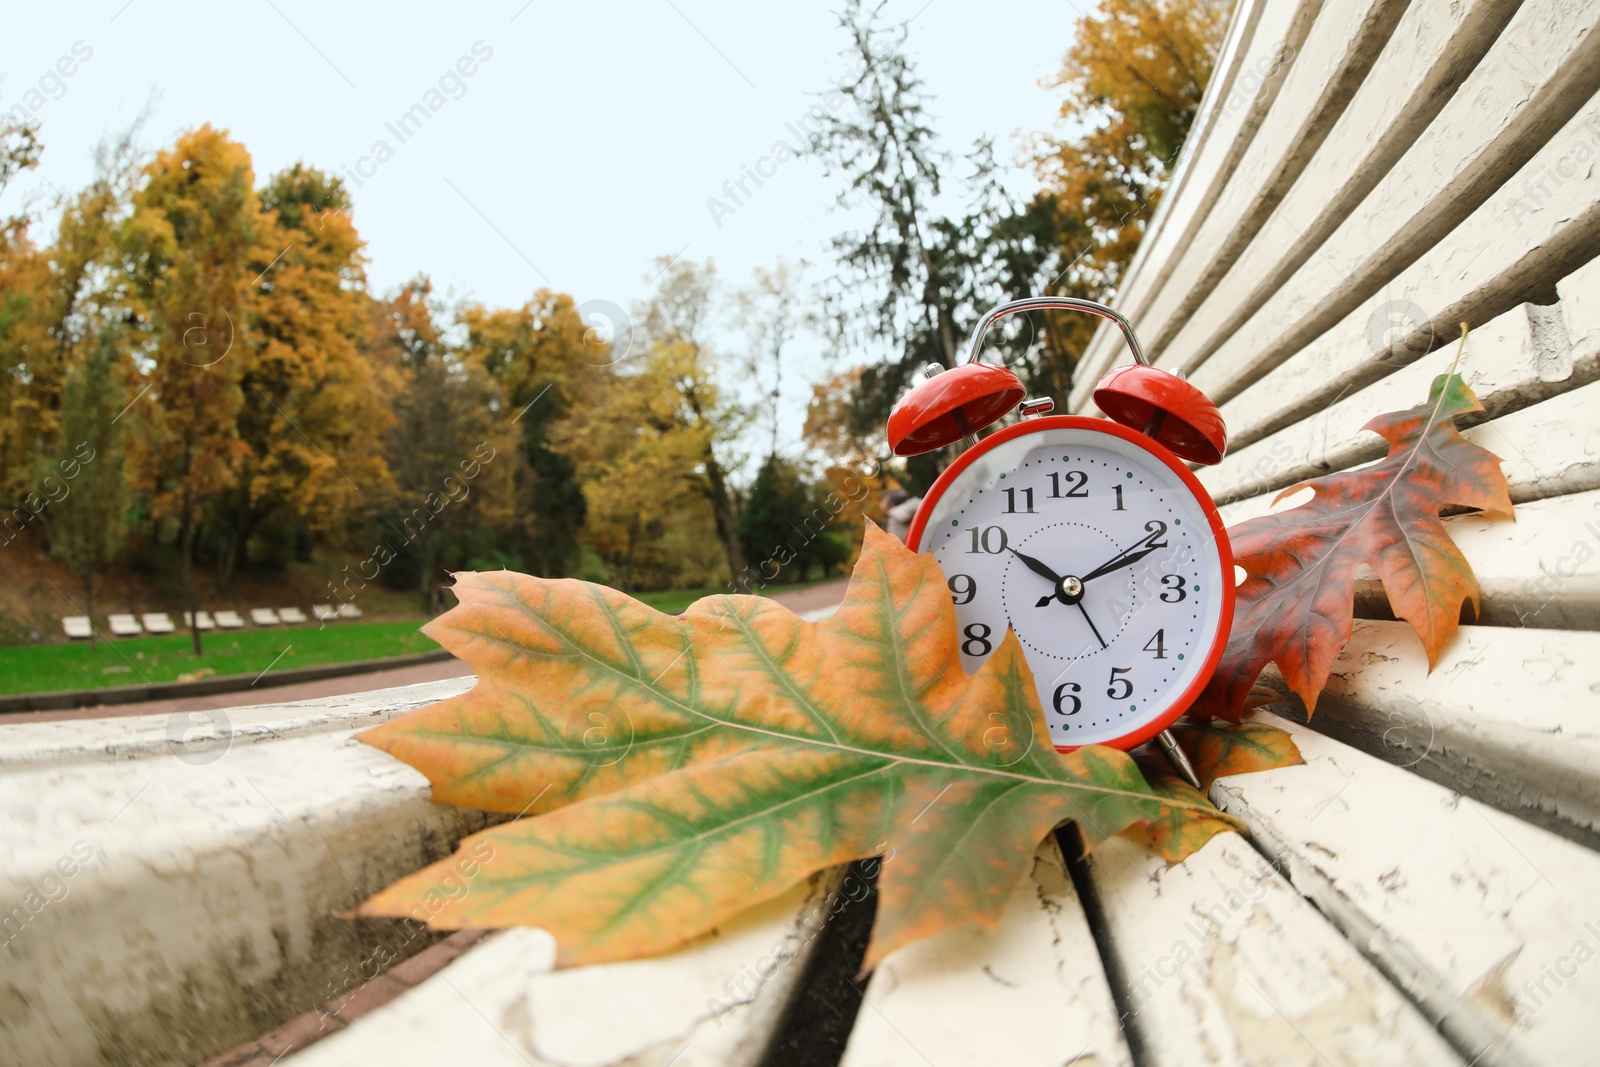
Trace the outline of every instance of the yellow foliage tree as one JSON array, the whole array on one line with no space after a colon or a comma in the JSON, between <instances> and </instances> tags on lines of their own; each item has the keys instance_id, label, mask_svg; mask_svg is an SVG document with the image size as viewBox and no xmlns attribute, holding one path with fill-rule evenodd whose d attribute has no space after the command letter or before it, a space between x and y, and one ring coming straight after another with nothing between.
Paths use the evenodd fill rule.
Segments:
<instances>
[{"instance_id":1,"label":"yellow foliage tree","mask_svg":"<svg viewBox=\"0 0 1600 1067\"><path fill-rule=\"evenodd\" d=\"M573 461L552 445L552 428L570 411L573 393L608 360L609 347L595 346L571 296L541 290L519 308L491 309L472 303L459 309L456 317L467 333L461 354L464 361L482 368L497 382L519 439L520 462L515 466L515 518L500 540L510 562L519 568L544 577L563 577L575 568L587 508Z\"/></svg>"},{"instance_id":2,"label":"yellow foliage tree","mask_svg":"<svg viewBox=\"0 0 1600 1067\"><path fill-rule=\"evenodd\" d=\"M559 445L575 461L589 507L591 544L618 569L623 588L632 588L640 580L641 556L676 529L707 525L730 576L745 568L737 531L738 513L728 474L736 465L732 452L750 417L718 384L716 358L705 343L714 277L712 264L664 263L657 292L640 312L639 352L630 352L590 383L585 400L556 432Z\"/></svg>"},{"instance_id":3,"label":"yellow foliage tree","mask_svg":"<svg viewBox=\"0 0 1600 1067\"><path fill-rule=\"evenodd\" d=\"M175 146L158 154L145 169L145 184L136 192L118 243L127 257L126 293L137 327L136 361L140 396L130 407L127 458L130 485L149 502L153 517L176 524L181 577L195 655L202 653L193 579L194 546L207 503L234 486L250 449L238 430L244 398L240 385L252 356L243 334L248 319L251 288L277 252L262 242L270 227L260 211L249 152L225 132L207 125L180 137Z\"/></svg>"},{"instance_id":4,"label":"yellow foliage tree","mask_svg":"<svg viewBox=\"0 0 1600 1067\"><path fill-rule=\"evenodd\" d=\"M215 518L224 535L218 562L219 584L225 591L248 539L262 522L279 511L294 514L316 531L332 531L390 489L390 478L383 452L384 435L393 421L364 350L370 327L364 268L363 244L351 220L349 199L341 181L298 163L273 177L261 191L260 242L273 252L272 262L251 281L247 294L249 334L240 382L239 435L247 450L240 452L238 481L216 501Z\"/></svg>"},{"instance_id":5,"label":"yellow foliage tree","mask_svg":"<svg viewBox=\"0 0 1600 1067\"><path fill-rule=\"evenodd\" d=\"M394 489L382 509L393 516L385 523L395 540L386 543L390 552L408 555L424 609L434 607L433 592L449 566L472 566L493 551L493 531L506 529L513 520L515 468L518 462L516 428L497 383L480 364L466 359L448 342L441 327L442 308L433 300L430 281L419 276L387 300L375 303L372 355L382 369L388 390L386 402L395 416L386 446Z\"/></svg>"}]
</instances>

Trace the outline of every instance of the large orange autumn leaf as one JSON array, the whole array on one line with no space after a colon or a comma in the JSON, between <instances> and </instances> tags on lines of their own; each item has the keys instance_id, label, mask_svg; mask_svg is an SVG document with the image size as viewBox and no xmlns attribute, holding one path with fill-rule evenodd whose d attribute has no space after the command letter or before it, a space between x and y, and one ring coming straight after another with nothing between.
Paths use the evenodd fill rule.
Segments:
<instances>
[{"instance_id":1,"label":"large orange autumn leaf","mask_svg":"<svg viewBox=\"0 0 1600 1067\"><path fill-rule=\"evenodd\" d=\"M428 633L476 668L480 681L472 691L366 732L361 738L420 768L433 782L435 800L532 816L468 837L455 857L402 880L361 906L364 915L419 917L438 929L533 924L553 933L563 966L634 957L668 950L827 867L887 852L867 968L900 945L967 921L994 927L1042 837L1071 820L1089 846L1142 820L1205 819L1201 832L1162 834L1174 859L1232 823L1198 796L1153 792L1126 753L1096 746L1065 756L1054 751L1019 644L1010 633L979 672L969 678L959 666L954 608L935 561L869 525L863 551L838 614L814 626L762 597L720 596L700 600L681 617L665 616L614 590L568 580L544 580L506 573L458 575L460 606L428 627Z\"/></svg>"},{"instance_id":2,"label":"large orange autumn leaf","mask_svg":"<svg viewBox=\"0 0 1600 1067\"><path fill-rule=\"evenodd\" d=\"M1394 614L1413 626L1432 665L1457 627L1463 603L1478 604L1478 587L1470 566L1439 519L1440 508L1457 505L1509 517L1513 509L1498 457L1460 436L1454 418L1484 410L1458 374L1437 376L1425 405L1376 417L1365 426L1390 442L1387 458L1369 466L1297 484L1279 493L1279 500L1309 486L1315 495L1299 507L1253 519L1228 530L1236 562L1248 575L1237 591L1235 617L1223 660L1193 711L1237 721L1261 669L1276 661L1286 682L1312 713L1339 651L1348 643L1352 628L1355 571L1368 563L1379 573Z\"/></svg>"}]
</instances>

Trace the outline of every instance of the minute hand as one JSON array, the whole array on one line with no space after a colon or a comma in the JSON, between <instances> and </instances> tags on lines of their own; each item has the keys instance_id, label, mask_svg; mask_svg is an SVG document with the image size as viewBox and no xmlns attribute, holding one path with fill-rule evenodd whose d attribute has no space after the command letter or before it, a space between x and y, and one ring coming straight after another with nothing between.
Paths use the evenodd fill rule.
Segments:
<instances>
[{"instance_id":1,"label":"minute hand","mask_svg":"<svg viewBox=\"0 0 1600 1067\"><path fill-rule=\"evenodd\" d=\"M1158 549L1142 542L1134 548L1095 569L1087 574L1081 577L1080 581L1086 583L1091 580L1132 564ZM1153 539L1153 534L1147 541Z\"/></svg>"}]
</instances>

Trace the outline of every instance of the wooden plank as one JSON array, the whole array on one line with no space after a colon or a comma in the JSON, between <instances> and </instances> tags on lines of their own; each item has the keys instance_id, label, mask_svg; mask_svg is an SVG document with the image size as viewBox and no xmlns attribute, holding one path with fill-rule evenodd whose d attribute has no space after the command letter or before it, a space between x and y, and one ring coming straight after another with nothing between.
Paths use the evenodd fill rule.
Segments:
<instances>
[{"instance_id":1,"label":"wooden plank","mask_svg":"<svg viewBox=\"0 0 1600 1067\"><path fill-rule=\"evenodd\" d=\"M1594 417L1600 410L1600 382L1594 382L1533 407L1522 409L1504 417L1466 430L1463 436L1502 457L1504 470L1514 502L1520 504L1565 494L1573 494L1600 487L1600 424Z\"/></svg>"},{"instance_id":2,"label":"wooden plank","mask_svg":"<svg viewBox=\"0 0 1600 1067\"><path fill-rule=\"evenodd\" d=\"M661 957L553 971L554 941L545 931L529 928L510 929L489 939L388 1004L283 1062L298 1067L378 1062L396 1067L472 1064L481 1067L597 1067L620 1064L683 1067L745 1067L759 1062L831 911L841 877L836 870L753 909L679 951Z\"/></svg>"},{"instance_id":3,"label":"wooden plank","mask_svg":"<svg viewBox=\"0 0 1600 1067\"><path fill-rule=\"evenodd\" d=\"M1510 328L1497 333L1496 326L1527 315L1520 309L1492 322L1486 343L1470 344L1462 365L1464 375L1487 407L1502 408L1553 394L1553 398L1532 406L1514 407L1501 417L1466 429L1464 436L1501 457L1514 502L1521 503L1600 487L1600 426L1593 421L1600 399L1600 349L1576 367L1568 363L1563 381L1541 381L1538 362L1525 334L1517 339ZM1249 446L1198 475L1216 500L1227 503L1383 458L1388 442L1362 427L1374 416L1424 403L1433 377L1448 371L1455 358L1455 349L1442 349L1325 410ZM1484 362L1483 354L1514 354L1519 366L1503 367Z\"/></svg>"},{"instance_id":4,"label":"wooden plank","mask_svg":"<svg viewBox=\"0 0 1600 1067\"><path fill-rule=\"evenodd\" d=\"M1600 721L1592 713L1596 693L1600 693L1600 633L1529 628L1465 626L1447 646L1431 672L1419 641L1406 623L1358 619L1348 646L1339 654L1313 720L1313 728L1452 789L1592 847L1600 847ZM1298 722L1304 712L1295 701L1293 716Z\"/></svg>"},{"instance_id":5,"label":"wooden plank","mask_svg":"<svg viewBox=\"0 0 1600 1067\"><path fill-rule=\"evenodd\" d=\"M1211 97L1210 110L1200 112L1196 124L1200 131L1186 146L1173 180L1175 208L1161 208L1133 264L1139 269L1116 297L1117 306L1136 321L1148 299L1164 285L1177 257L1187 249L1254 138L1325 0L1243 4L1233 19L1241 32L1229 35L1235 51L1224 56L1218 67L1228 78ZM1102 329L1091 342L1078 375L1079 387L1072 395L1073 406L1081 407L1089 394L1083 383L1097 378L1121 352L1120 335ZM1257 88L1234 95L1246 75L1253 73L1259 81Z\"/></svg>"},{"instance_id":6,"label":"wooden plank","mask_svg":"<svg viewBox=\"0 0 1600 1067\"><path fill-rule=\"evenodd\" d=\"M1221 779L1211 790L1212 799L1248 824L1255 840L1306 896L1395 981L1475 1064L1576 1063L1593 1059L1593 1007L1600 1002L1600 967L1593 964L1600 938L1600 855L1270 713L1258 712L1253 717L1291 731L1307 765Z\"/></svg>"},{"instance_id":7,"label":"wooden plank","mask_svg":"<svg viewBox=\"0 0 1600 1067\"><path fill-rule=\"evenodd\" d=\"M1387 443L1363 427L1376 415L1408 408L1424 401L1434 376L1447 372L1455 361L1458 345L1438 350L1258 441L1230 451L1219 464L1195 472L1214 499L1223 504L1282 489L1299 481L1370 462L1386 454ZM1551 391L1537 376L1529 342L1527 313L1519 306L1471 333L1458 369L1493 416L1538 401ZM1600 355L1591 361L1596 376L1600 378Z\"/></svg>"},{"instance_id":8,"label":"wooden plank","mask_svg":"<svg viewBox=\"0 0 1600 1067\"><path fill-rule=\"evenodd\" d=\"M990 932L968 924L895 952L873 973L841 1064L845 1067L956 1067L980 1063L1003 1063L1010 1067L1055 1067L1062 1064L1132 1065L1092 935L1054 839L1041 846L1030 877L1017 888L997 930Z\"/></svg>"},{"instance_id":9,"label":"wooden plank","mask_svg":"<svg viewBox=\"0 0 1600 1067\"><path fill-rule=\"evenodd\" d=\"M1480 623L1492 626L1534 626L1552 629L1600 630L1600 533L1600 489L1537 500L1516 506L1515 522L1468 513L1446 517L1444 523L1478 578L1481 596ZM1220 509L1229 527L1270 511L1284 511L1309 499L1309 488L1274 506L1271 493L1226 505ZM1359 616L1391 619L1382 588L1371 568L1357 569L1356 607Z\"/></svg>"},{"instance_id":10,"label":"wooden plank","mask_svg":"<svg viewBox=\"0 0 1600 1067\"><path fill-rule=\"evenodd\" d=\"M170 715L121 716L36 723L0 723L0 774L30 765L53 763L108 763L196 754L195 750L216 744L230 750L260 743L351 730L386 720L468 690L477 682L471 675L439 681L294 702L233 707L216 702L240 698L247 694L229 694L187 701L183 710Z\"/></svg>"},{"instance_id":11,"label":"wooden plank","mask_svg":"<svg viewBox=\"0 0 1600 1067\"><path fill-rule=\"evenodd\" d=\"M1207 323L1198 336L1215 325L1218 307L1234 307L1282 257L1305 259L1377 184L1448 97L1449 78L1464 58L1474 62L1517 6L1517 0L1478 0L1477 4L1437 5L1398 3L1342 3L1324 8L1263 127L1173 274L1181 283L1167 285L1139 319L1140 337L1151 352L1187 351L1179 337L1195 336L1198 322ZM1306 228L1291 229L1290 218Z\"/></svg>"},{"instance_id":12,"label":"wooden plank","mask_svg":"<svg viewBox=\"0 0 1600 1067\"><path fill-rule=\"evenodd\" d=\"M1410 151L1492 46L1520 5L1515 2L1492 0L1474 5L1413 4L1359 93L1300 181L1283 196L1262 195L1273 215L1222 286L1200 306L1189 298L1174 325L1182 330L1165 332L1156 348L1174 365L1197 365L1249 322L1315 256L1322 257L1324 248L1351 218L1385 201L1381 192L1372 202L1368 199ZM1471 141L1454 148L1457 158L1469 152Z\"/></svg>"},{"instance_id":13,"label":"wooden plank","mask_svg":"<svg viewBox=\"0 0 1600 1067\"><path fill-rule=\"evenodd\" d=\"M1398 297L1412 300L1440 322L1483 321L1536 294L1542 279L1526 278L1516 300L1476 315L1450 309L1467 295L1461 274L1472 271L1491 279L1541 243L1553 221L1566 221L1595 203L1594 186L1577 175L1551 190L1553 167L1582 144L1595 145L1600 71L1600 0L1573 0L1559 5L1524 5L1465 83L1398 164L1326 242L1242 327L1219 337L1220 347L1164 354L1166 363L1183 366L1215 400L1226 401L1351 316L1361 317L1360 330L1345 340L1364 339L1375 304ZM1586 253L1547 271L1541 283L1546 289L1589 257ZM1473 246L1469 256L1492 251L1476 264L1457 258L1464 240ZM1543 182L1550 195L1528 199L1524 182ZM1434 286L1408 291L1424 279Z\"/></svg>"},{"instance_id":14,"label":"wooden plank","mask_svg":"<svg viewBox=\"0 0 1600 1067\"><path fill-rule=\"evenodd\" d=\"M6 964L0 971L0 1016L16 1063L195 1062L328 1000L342 971L424 948L430 939L398 923L354 923L336 916L373 891L447 853L456 837L486 825L488 816L428 802L428 783L418 772L351 738L353 731L464 685L456 680L323 702L308 702L279 715L286 737L272 740L270 712L217 712L195 725L186 714L0 726L0 903ZM219 742L180 739L190 730Z\"/></svg>"},{"instance_id":15,"label":"wooden plank","mask_svg":"<svg viewBox=\"0 0 1600 1067\"><path fill-rule=\"evenodd\" d=\"M1140 1062L1158 1067L1257 1065L1265 1066L1457 1064L1461 1061L1413 1006L1237 834L1224 833L1182 863L1170 866L1148 852L1114 838L1091 855L1088 864L1113 958L1127 987L1125 1009L1142 1051Z\"/></svg>"},{"instance_id":16,"label":"wooden plank","mask_svg":"<svg viewBox=\"0 0 1600 1067\"><path fill-rule=\"evenodd\" d=\"M1599 95L1502 190L1503 196L1481 206L1469 219L1394 279L1372 305L1363 307L1223 405L1235 447L1251 443L1330 404L1343 390L1363 387L1421 356L1422 349L1449 343L1449 337L1424 325L1406 342L1375 352L1369 336L1382 324L1387 309L1408 306L1424 309L1436 323L1486 323L1539 292L1547 291L1559 279L1587 262L1600 238L1600 168L1587 168L1556 188L1515 225L1508 212L1522 213L1521 186L1571 164L1572 153L1590 141L1600 149L1600 99ZM1217 399L1225 370L1205 365L1195 381Z\"/></svg>"}]
</instances>

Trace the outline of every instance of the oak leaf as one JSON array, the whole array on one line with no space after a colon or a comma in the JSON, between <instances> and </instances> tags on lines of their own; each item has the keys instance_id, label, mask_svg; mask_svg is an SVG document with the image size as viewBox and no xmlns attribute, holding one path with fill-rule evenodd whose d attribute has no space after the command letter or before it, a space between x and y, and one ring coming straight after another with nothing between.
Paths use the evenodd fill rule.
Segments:
<instances>
[{"instance_id":1,"label":"oak leaf","mask_svg":"<svg viewBox=\"0 0 1600 1067\"><path fill-rule=\"evenodd\" d=\"M1432 665L1456 629L1463 604L1478 605L1478 586L1472 571L1440 520L1440 509L1451 504L1509 517L1513 509L1498 456L1462 438L1453 419L1484 410L1458 374L1436 377L1427 404L1375 418L1365 426L1390 442L1388 456L1372 465L1296 484L1278 494L1278 501L1308 487L1315 493L1310 500L1289 510L1252 519L1229 530L1235 561L1248 575L1237 589L1235 615L1229 641L1216 673L1193 711L1237 721L1257 678L1268 661L1277 663L1286 682L1311 714L1339 651L1348 643L1352 628L1355 571L1368 563L1378 572L1395 616L1413 626Z\"/></svg>"},{"instance_id":2,"label":"oak leaf","mask_svg":"<svg viewBox=\"0 0 1600 1067\"><path fill-rule=\"evenodd\" d=\"M435 799L501 812L536 814L467 838L455 857L407 877L362 905L360 914L422 918L437 929L533 924L553 933L561 966L637 957L670 949L827 867L885 854L877 916L865 968L899 946L967 921L993 928L1046 833L1070 820L1089 847L1139 821L1190 815L1208 820L1204 836L1235 825L1200 798L1154 793L1126 753L1092 746L1065 756L1054 751L1019 642L1009 633L976 675L959 667L954 607L936 564L871 525L844 601L829 621L810 625L770 600L738 595L705 598L672 618L605 587L504 573L458 575L459 607L429 625L427 632L474 667L480 678L474 690L363 733L362 739L413 764L432 780ZM1168 858L1197 845L1189 834Z\"/></svg>"},{"instance_id":3,"label":"oak leaf","mask_svg":"<svg viewBox=\"0 0 1600 1067\"><path fill-rule=\"evenodd\" d=\"M1221 777L1302 764L1303 758L1289 733L1265 723L1231 724L1185 717L1168 729L1186 754L1201 784L1198 790L1180 777L1164 754L1148 745L1133 754L1145 777L1155 791L1169 799L1203 802L1212 782ZM1215 834L1235 827L1219 809L1201 815L1187 807L1165 806L1158 818L1135 824L1120 835L1163 855L1194 853Z\"/></svg>"},{"instance_id":4,"label":"oak leaf","mask_svg":"<svg viewBox=\"0 0 1600 1067\"><path fill-rule=\"evenodd\" d=\"M1170 730L1189 758L1203 790L1207 790L1217 778L1302 764L1303 758L1291 735L1281 729L1265 723L1252 722L1232 724L1186 717L1173 724Z\"/></svg>"}]
</instances>

